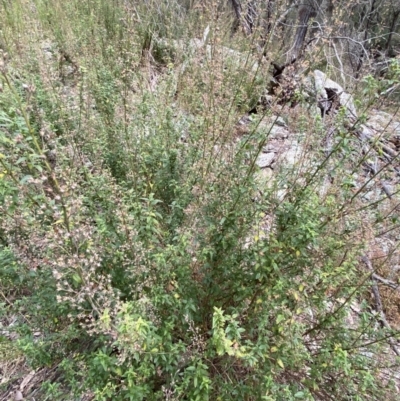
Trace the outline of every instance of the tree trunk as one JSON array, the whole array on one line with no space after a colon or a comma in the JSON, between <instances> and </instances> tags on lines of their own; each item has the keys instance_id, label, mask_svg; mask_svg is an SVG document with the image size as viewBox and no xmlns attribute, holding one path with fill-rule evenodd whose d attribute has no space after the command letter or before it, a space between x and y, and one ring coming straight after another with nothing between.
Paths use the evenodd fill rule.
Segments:
<instances>
[{"instance_id":1,"label":"tree trunk","mask_svg":"<svg viewBox=\"0 0 400 401\"><path fill-rule=\"evenodd\" d=\"M400 14L400 10L394 12L391 25L389 35L386 44L386 52L388 52L389 51L392 38L394 32L395 32L396 25Z\"/></svg>"},{"instance_id":2,"label":"tree trunk","mask_svg":"<svg viewBox=\"0 0 400 401\"><path fill-rule=\"evenodd\" d=\"M370 46L368 42L368 38L369 34L372 34L370 28L373 23L373 19L375 16L375 4L376 0L372 0L371 7L367 15L366 20L367 22L365 28L364 40L364 44L363 45L366 50L369 50ZM360 73L363 63L365 52L362 52L359 58L359 61L357 65L355 76L358 80Z\"/></svg>"},{"instance_id":3,"label":"tree trunk","mask_svg":"<svg viewBox=\"0 0 400 401\"><path fill-rule=\"evenodd\" d=\"M313 5L309 4L305 4L300 7L299 11L298 16L299 21L295 36L294 43L292 48L288 55L287 62L286 64L290 64L295 62L299 55L305 39L308 27L308 23L310 18L314 18L317 14L315 9Z\"/></svg>"},{"instance_id":4,"label":"tree trunk","mask_svg":"<svg viewBox=\"0 0 400 401\"><path fill-rule=\"evenodd\" d=\"M249 25L248 24L247 20L242 17L242 8L239 0L230 0L236 16L237 22L240 26L242 26L246 34L249 35L251 34L251 29Z\"/></svg>"},{"instance_id":5,"label":"tree trunk","mask_svg":"<svg viewBox=\"0 0 400 401\"><path fill-rule=\"evenodd\" d=\"M252 33L256 24L257 14L257 9L256 0L249 0L248 5L247 11L246 20L247 25L249 28L250 33Z\"/></svg>"}]
</instances>

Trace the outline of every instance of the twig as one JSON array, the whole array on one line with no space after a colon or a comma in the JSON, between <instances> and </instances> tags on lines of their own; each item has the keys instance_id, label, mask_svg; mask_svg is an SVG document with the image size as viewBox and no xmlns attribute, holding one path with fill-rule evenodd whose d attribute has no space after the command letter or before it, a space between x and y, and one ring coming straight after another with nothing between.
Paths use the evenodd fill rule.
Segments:
<instances>
[{"instance_id":1,"label":"twig","mask_svg":"<svg viewBox=\"0 0 400 401\"><path fill-rule=\"evenodd\" d=\"M374 273L372 275L373 280L379 281L384 284L395 290L400 291L400 287L399 284L395 283L396 282L384 278Z\"/></svg>"},{"instance_id":2,"label":"twig","mask_svg":"<svg viewBox=\"0 0 400 401\"><path fill-rule=\"evenodd\" d=\"M345 83L346 82L345 77L343 64L340 57L339 57L334 41L331 41L330 43L332 46L333 47L336 58L340 66L340 73L343 83Z\"/></svg>"},{"instance_id":3,"label":"twig","mask_svg":"<svg viewBox=\"0 0 400 401\"><path fill-rule=\"evenodd\" d=\"M0 294L9 306L13 306L13 304L4 294L0 289Z\"/></svg>"},{"instance_id":4,"label":"twig","mask_svg":"<svg viewBox=\"0 0 400 401\"><path fill-rule=\"evenodd\" d=\"M376 283L375 274L370 260L367 256L363 256L362 261L366 264L367 268L371 271L372 285L372 291L374 295L375 303L375 307L379 315L379 319L382 326L389 330L393 330L387 320L383 310L383 307L379 291L378 285ZM400 356L400 352L397 347L393 338L394 337L389 337L388 342L394 352L398 356Z\"/></svg>"}]
</instances>

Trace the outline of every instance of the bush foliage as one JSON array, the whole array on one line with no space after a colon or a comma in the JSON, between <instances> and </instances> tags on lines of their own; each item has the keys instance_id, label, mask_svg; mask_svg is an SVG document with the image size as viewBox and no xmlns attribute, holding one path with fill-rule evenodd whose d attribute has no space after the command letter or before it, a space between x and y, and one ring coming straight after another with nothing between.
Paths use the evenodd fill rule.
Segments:
<instances>
[{"instance_id":1,"label":"bush foliage","mask_svg":"<svg viewBox=\"0 0 400 401\"><path fill-rule=\"evenodd\" d=\"M283 168L260 189L256 161L271 133L257 129L271 111L265 108L253 117L249 132L241 136L237 129L238 118L253 107L267 85L268 71L264 65L249 73L250 50L242 63L224 62L224 55L203 50L193 56L183 45L209 27L208 44L242 50L253 46L239 35L231 37L225 12L206 2L203 9L182 6L179 2L19 0L3 2L1 18L0 163L0 235L1 315L15 315L15 343L31 368L56 367L62 379L43 382L41 399L81 399L85 395L96 400L370 400L386 398L385 362L380 355L387 350L386 338L396 334L383 328L365 299L370 273L359 268L369 231L387 224L376 217L374 205L362 203L352 181L363 157L344 117L331 122L337 129L329 155L317 145L326 126L318 116L304 114L294 125L309 145L300 166ZM364 85L370 96L359 97L366 110L374 105L375 85L392 86L399 78L398 65L384 83L372 77ZM326 191L321 189L329 173L335 184ZM356 323L350 324L355 305L358 309ZM272 105L280 114L285 106Z\"/></svg>"}]
</instances>

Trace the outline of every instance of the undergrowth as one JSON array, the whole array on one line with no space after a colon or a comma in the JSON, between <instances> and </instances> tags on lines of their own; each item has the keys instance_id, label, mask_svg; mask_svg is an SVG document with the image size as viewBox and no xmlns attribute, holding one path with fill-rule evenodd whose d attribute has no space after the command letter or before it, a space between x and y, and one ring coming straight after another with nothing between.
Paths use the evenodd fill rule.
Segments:
<instances>
[{"instance_id":1,"label":"undergrowth","mask_svg":"<svg viewBox=\"0 0 400 401\"><path fill-rule=\"evenodd\" d=\"M221 46L241 48L240 40L220 28L224 13L214 15L212 7L201 10L183 6L178 2L72 1L17 0L3 3L1 16L0 171L0 236L1 314L4 322L15 316L9 330L30 368L56 367L62 379L43 383L41 399L77 399L84 395L96 400L373 400L386 398L392 383L384 378L385 363L380 356L387 348L386 337L396 335L383 328L363 296L371 275L359 267L360 256L364 254L373 206L364 204L354 186L353 174L363 156L343 115L331 123L337 128L330 154L320 150L324 122L314 114L296 120L304 150L300 164L282 169L262 188L258 185L256 160L269 139L270 132L257 129L270 112L287 113L284 105L258 110L246 134L238 133L237 120L247 111L256 107L268 80L268 68L250 52L238 60L235 50L227 55ZM208 24L207 46L195 51L190 40L201 35ZM334 184L321 191L328 175ZM356 322L350 323L353 308L358 308ZM1 335L1 345L9 340Z\"/></svg>"}]
</instances>

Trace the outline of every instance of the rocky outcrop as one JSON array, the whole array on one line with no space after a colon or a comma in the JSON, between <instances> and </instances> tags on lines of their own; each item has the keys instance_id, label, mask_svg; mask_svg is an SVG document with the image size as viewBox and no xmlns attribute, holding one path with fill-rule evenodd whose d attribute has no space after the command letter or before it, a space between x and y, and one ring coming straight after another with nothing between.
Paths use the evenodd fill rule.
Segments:
<instances>
[{"instance_id":1,"label":"rocky outcrop","mask_svg":"<svg viewBox=\"0 0 400 401\"><path fill-rule=\"evenodd\" d=\"M262 152L258 157L256 164L262 169L276 169L283 165L286 167L294 167L299 161L303 152L303 148L297 139L295 134L291 133L282 117L272 116L261 121L258 127L258 131L261 132L268 137L267 144L263 147Z\"/></svg>"},{"instance_id":2,"label":"rocky outcrop","mask_svg":"<svg viewBox=\"0 0 400 401\"><path fill-rule=\"evenodd\" d=\"M184 61L182 66L184 70L186 66L191 60L195 60L198 63L206 63L211 61L216 55L222 58L226 64L234 64L239 67L244 68L248 71L255 73L259 72L260 68L260 61L253 55L246 52L243 53L234 49L222 45L210 44L208 40L194 38L189 40L172 40L168 41L164 39L158 41L157 44L163 54L170 56L182 58Z\"/></svg>"},{"instance_id":3,"label":"rocky outcrop","mask_svg":"<svg viewBox=\"0 0 400 401\"><path fill-rule=\"evenodd\" d=\"M313 74L318 103L319 106L324 113L329 113L334 107L336 102L338 106L344 107L346 111L346 116L354 120L357 119L357 113L352 95L346 92L339 84L328 78L326 74L319 70L315 70Z\"/></svg>"},{"instance_id":4,"label":"rocky outcrop","mask_svg":"<svg viewBox=\"0 0 400 401\"><path fill-rule=\"evenodd\" d=\"M371 110L367 121L365 125L371 132L374 137L379 137L383 139L387 140L389 146L394 150L398 150L400 147L400 121L396 121L395 116L383 111L377 110Z\"/></svg>"}]
</instances>

